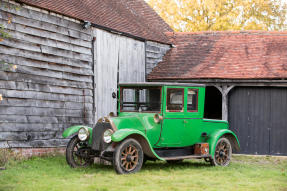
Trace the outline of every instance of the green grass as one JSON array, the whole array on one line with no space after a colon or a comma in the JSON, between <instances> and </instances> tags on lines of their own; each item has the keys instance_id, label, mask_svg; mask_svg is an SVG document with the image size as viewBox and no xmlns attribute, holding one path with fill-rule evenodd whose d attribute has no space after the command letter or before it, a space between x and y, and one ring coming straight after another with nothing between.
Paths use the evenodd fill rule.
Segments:
<instances>
[{"instance_id":1,"label":"green grass","mask_svg":"<svg viewBox=\"0 0 287 191\"><path fill-rule=\"evenodd\" d=\"M7 170L0 171L0 190L7 191L11 190L24 191L44 191L63 190L106 191L110 190L119 191L126 191L130 190L141 191L162 190L166 191L201 190L245 190L287 190L287 159L271 157L262 157L234 156L229 167L213 167L209 165L201 160L187 160L180 164L171 165L164 162L148 162L139 173L128 175L117 175L111 166L97 165L84 169L72 169L67 165L64 156L36 158L9 164Z\"/></svg>"}]
</instances>

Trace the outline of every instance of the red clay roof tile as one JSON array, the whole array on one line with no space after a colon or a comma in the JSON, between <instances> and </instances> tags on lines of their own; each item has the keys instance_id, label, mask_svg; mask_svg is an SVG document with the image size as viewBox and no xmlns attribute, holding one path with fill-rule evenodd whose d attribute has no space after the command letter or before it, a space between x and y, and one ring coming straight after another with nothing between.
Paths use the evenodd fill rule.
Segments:
<instances>
[{"instance_id":1,"label":"red clay roof tile","mask_svg":"<svg viewBox=\"0 0 287 191\"><path fill-rule=\"evenodd\" d=\"M159 63L148 76L148 80L179 79L278 79L287 78L287 32L240 31L232 32L209 32L187 33L167 33L171 40L176 47L171 49L165 56L162 62Z\"/></svg>"},{"instance_id":2,"label":"red clay roof tile","mask_svg":"<svg viewBox=\"0 0 287 191\"><path fill-rule=\"evenodd\" d=\"M169 43L168 39L164 33L165 32L171 32L173 31L167 23L143 0L43 0L18 0L18 1L26 4L44 9L58 13L67 16L81 20L88 21L92 22L92 23L126 33L149 40L166 43Z\"/></svg>"}]
</instances>

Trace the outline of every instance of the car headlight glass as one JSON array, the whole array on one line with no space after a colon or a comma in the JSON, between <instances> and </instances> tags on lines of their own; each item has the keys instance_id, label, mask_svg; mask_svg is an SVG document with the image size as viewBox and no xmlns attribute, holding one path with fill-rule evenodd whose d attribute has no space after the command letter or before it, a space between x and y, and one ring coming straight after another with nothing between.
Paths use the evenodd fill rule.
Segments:
<instances>
[{"instance_id":1,"label":"car headlight glass","mask_svg":"<svg viewBox=\"0 0 287 191\"><path fill-rule=\"evenodd\" d=\"M89 132L87 128L81 127L83 128L80 128L79 132L78 130L78 138L82 141L88 140L87 139L89 136Z\"/></svg>"},{"instance_id":2,"label":"car headlight glass","mask_svg":"<svg viewBox=\"0 0 287 191\"><path fill-rule=\"evenodd\" d=\"M111 137L113 133L114 132L110 129L109 129L105 131L103 135L103 139L105 143L110 143L111 141Z\"/></svg>"}]
</instances>

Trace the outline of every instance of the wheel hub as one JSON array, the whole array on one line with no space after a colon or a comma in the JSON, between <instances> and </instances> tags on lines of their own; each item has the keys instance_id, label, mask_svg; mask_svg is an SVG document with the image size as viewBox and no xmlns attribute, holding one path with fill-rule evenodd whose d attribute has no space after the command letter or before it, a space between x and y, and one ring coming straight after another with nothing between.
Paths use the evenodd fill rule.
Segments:
<instances>
[{"instance_id":1,"label":"wheel hub","mask_svg":"<svg viewBox=\"0 0 287 191\"><path fill-rule=\"evenodd\" d=\"M123 168L127 171L131 171L136 168L136 167L138 163L139 158L138 151L135 146L131 145L129 145L122 151L121 156L121 164L122 168Z\"/></svg>"},{"instance_id":2,"label":"wheel hub","mask_svg":"<svg viewBox=\"0 0 287 191\"><path fill-rule=\"evenodd\" d=\"M225 154L223 150L220 150L219 155L221 157L223 157Z\"/></svg>"},{"instance_id":3,"label":"wheel hub","mask_svg":"<svg viewBox=\"0 0 287 191\"><path fill-rule=\"evenodd\" d=\"M129 153L126 158L127 162L131 162L131 155Z\"/></svg>"}]
</instances>

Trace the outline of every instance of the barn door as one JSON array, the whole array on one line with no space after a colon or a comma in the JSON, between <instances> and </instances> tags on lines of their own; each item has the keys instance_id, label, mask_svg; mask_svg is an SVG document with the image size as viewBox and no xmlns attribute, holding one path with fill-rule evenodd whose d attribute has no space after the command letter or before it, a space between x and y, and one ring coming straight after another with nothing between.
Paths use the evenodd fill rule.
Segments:
<instances>
[{"instance_id":1,"label":"barn door","mask_svg":"<svg viewBox=\"0 0 287 191\"><path fill-rule=\"evenodd\" d=\"M229 117L230 127L238 136L241 147L241 153L248 154L260 154L283 155L287 155L287 145L286 141L287 133L287 120L286 116L287 110L286 103L287 105L287 88L263 87L238 87L231 90L229 105Z\"/></svg>"},{"instance_id":2,"label":"barn door","mask_svg":"<svg viewBox=\"0 0 287 191\"><path fill-rule=\"evenodd\" d=\"M95 64L95 100L96 112L95 116L96 120L102 117L106 116L111 112L116 112L117 108L117 100L112 97L113 92L117 92L117 84L118 62L118 55L119 57L118 50L118 36L101 30L96 30L95 53L96 51Z\"/></svg>"},{"instance_id":3,"label":"barn door","mask_svg":"<svg viewBox=\"0 0 287 191\"><path fill-rule=\"evenodd\" d=\"M96 40L94 45L95 49L94 51L95 55L95 101L96 111L95 116L96 120L102 117L106 116L111 112L117 113L117 99L112 98L113 92L117 93L117 82L145 82L145 46L144 42L139 41L125 37L113 34L102 30L96 29L95 36L96 34Z\"/></svg>"}]
</instances>

